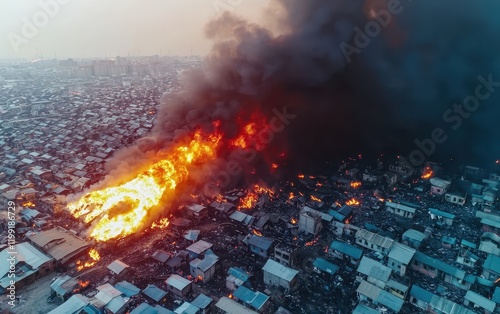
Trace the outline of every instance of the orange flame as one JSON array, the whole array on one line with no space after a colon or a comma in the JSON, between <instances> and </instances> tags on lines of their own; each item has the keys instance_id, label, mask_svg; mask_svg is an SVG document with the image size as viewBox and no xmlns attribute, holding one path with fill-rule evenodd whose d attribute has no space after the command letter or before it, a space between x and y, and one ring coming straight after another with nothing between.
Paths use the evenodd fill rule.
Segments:
<instances>
[{"instance_id":1,"label":"orange flame","mask_svg":"<svg viewBox=\"0 0 500 314\"><path fill-rule=\"evenodd\" d=\"M289 195L288 199L289 197L289 199L293 199L295 196L293 192L290 192Z\"/></svg>"},{"instance_id":2,"label":"orange flame","mask_svg":"<svg viewBox=\"0 0 500 314\"><path fill-rule=\"evenodd\" d=\"M78 285L73 291L73 293L77 293L79 292L85 288L90 284L90 281L80 281L79 279L78 284Z\"/></svg>"},{"instance_id":3,"label":"orange flame","mask_svg":"<svg viewBox=\"0 0 500 314\"><path fill-rule=\"evenodd\" d=\"M309 242L307 242L306 241L305 246L310 246L314 245L318 243L319 237L316 237L316 238Z\"/></svg>"},{"instance_id":4,"label":"orange flame","mask_svg":"<svg viewBox=\"0 0 500 314\"><path fill-rule=\"evenodd\" d=\"M271 165L271 166L272 169L276 169L280 166L278 164L274 163Z\"/></svg>"},{"instance_id":5,"label":"orange flame","mask_svg":"<svg viewBox=\"0 0 500 314\"><path fill-rule=\"evenodd\" d=\"M355 189L360 187L361 186L361 182L355 181L353 182L352 183L351 181L350 186Z\"/></svg>"},{"instance_id":6,"label":"orange flame","mask_svg":"<svg viewBox=\"0 0 500 314\"><path fill-rule=\"evenodd\" d=\"M305 178L304 174L300 174L297 176L300 180L301 179Z\"/></svg>"},{"instance_id":7,"label":"orange flame","mask_svg":"<svg viewBox=\"0 0 500 314\"><path fill-rule=\"evenodd\" d=\"M430 167L426 167L424 170L424 171L421 177L423 179L430 179L433 175L434 174L431 168Z\"/></svg>"},{"instance_id":8,"label":"orange flame","mask_svg":"<svg viewBox=\"0 0 500 314\"><path fill-rule=\"evenodd\" d=\"M35 204L29 201L25 202L21 205L24 207L28 207L32 208L36 206Z\"/></svg>"},{"instance_id":9,"label":"orange flame","mask_svg":"<svg viewBox=\"0 0 500 314\"><path fill-rule=\"evenodd\" d=\"M248 191L247 195L243 198L240 201L240 203L238 207L240 209L250 209L254 207L257 203L259 199L259 195L266 194L273 198L275 192L268 188L255 184L252 191Z\"/></svg>"},{"instance_id":10,"label":"orange flame","mask_svg":"<svg viewBox=\"0 0 500 314\"><path fill-rule=\"evenodd\" d=\"M356 206L360 205L360 202L354 198L352 198L346 202L346 205L352 206Z\"/></svg>"},{"instance_id":11,"label":"orange flame","mask_svg":"<svg viewBox=\"0 0 500 314\"><path fill-rule=\"evenodd\" d=\"M294 225L298 223L298 220L294 218L291 218L290 222L292 222L290 223Z\"/></svg>"},{"instance_id":12,"label":"orange flame","mask_svg":"<svg viewBox=\"0 0 500 314\"><path fill-rule=\"evenodd\" d=\"M105 241L116 238L121 238L140 230L147 221L148 217L148 211L159 204L160 199L167 190L173 191L179 183L183 181L189 175L188 168L193 164L215 158L216 149L221 138L221 135L211 135L204 137L199 130L194 135L192 140L186 145L175 147L168 158L155 163L149 169L138 175L133 179L121 185L104 188L87 193L77 201L71 203L67 206L71 214L76 218L83 216L86 224L96 219L98 220L91 228L89 236L99 241Z\"/></svg>"},{"instance_id":13,"label":"orange flame","mask_svg":"<svg viewBox=\"0 0 500 314\"><path fill-rule=\"evenodd\" d=\"M255 229L252 229L254 235L261 236L263 236L261 232Z\"/></svg>"},{"instance_id":14,"label":"orange flame","mask_svg":"<svg viewBox=\"0 0 500 314\"><path fill-rule=\"evenodd\" d=\"M310 196L311 200L313 200L317 202L321 202L323 201L319 198L313 195Z\"/></svg>"},{"instance_id":15,"label":"orange flame","mask_svg":"<svg viewBox=\"0 0 500 314\"><path fill-rule=\"evenodd\" d=\"M76 266L77 271L80 271L86 268L93 267L96 263L96 262L100 260L100 256L97 250L93 249L92 248L89 252L89 256L92 260L93 261L88 261L84 263L81 263L83 262L79 260L76 262L77 268Z\"/></svg>"},{"instance_id":16,"label":"orange flame","mask_svg":"<svg viewBox=\"0 0 500 314\"><path fill-rule=\"evenodd\" d=\"M160 229L164 229L169 226L169 222L168 218L162 218L157 222L153 222L151 226L151 229L155 229L156 228Z\"/></svg>"}]
</instances>

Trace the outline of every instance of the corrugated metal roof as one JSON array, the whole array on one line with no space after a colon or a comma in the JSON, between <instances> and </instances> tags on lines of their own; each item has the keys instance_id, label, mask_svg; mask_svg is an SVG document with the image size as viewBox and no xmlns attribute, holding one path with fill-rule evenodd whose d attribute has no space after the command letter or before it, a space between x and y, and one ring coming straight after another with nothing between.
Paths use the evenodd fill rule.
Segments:
<instances>
[{"instance_id":1,"label":"corrugated metal roof","mask_svg":"<svg viewBox=\"0 0 500 314\"><path fill-rule=\"evenodd\" d=\"M126 281L122 281L115 284L115 288L122 292L125 296L130 297L139 293L140 293L140 289L132 284Z\"/></svg>"},{"instance_id":2,"label":"corrugated metal roof","mask_svg":"<svg viewBox=\"0 0 500 314\"><path fill-rule=\"evenodd\" d=\"M419 242L423 241L426 237L427 236L423 233L413 229L409 229L403 233L403 238L408 238L419 241Z\"/></svg>"},{"instance_id":3,"label":"corrugated metal roof","mask_svg":"<svg viewBox=\"0 0 500 314\"><path fill-rule=\"evenodd\" d=\"M212 299L204 294L200 294L191 302L193 305L201 309L204 309L209 306L213 299Z\"/></svg>"},{"instance_id":4,"label":"corrugated metal roof","mask_svg":"<svg viewBox=\"0 0 500 314\"><path fill-rule=\"evenodd\" d=\"M391 269L385 266L379 262L371 259L364 256L361 260L359 265L357 271L372 278L386 282L388 281L391 274Z\"/></svg>"},{"instance_id":5,"label":"corrugated metal roof","mask_svg":"<svg viewBox=\"0 0 500 314\"><path fill-rule=\"evenodd\" d=\"M360 304L353 310L352 314L379 314L380 312L378 310L371 308L366 305L362 304Z\"/></svg>"},{"instance_id":6,"label":"corrugated metal roof","mask_svg":"<svg viewBox=\"0 0 500 314\"><path fill-rule=\"evenodd\" d=\"M291 281L299 272L299 271L289 268L273 260L269 259L268 260L262 269L267 272L274 275L279 277L287 281Z\"/></svg>"},{"instance_id":7,"label":"corrugated metal roof","mask_svg":"<svg viewBox=\"0 0 500 314\"><path fill-rule=\"evenodd\" d=\"M68 299L68 300L55 309L49 312L48 314L72 314L79 313L80 310L88 304L89 304L89 299L86 297L80 294L76 294L72 296Z\"/></svg>"},{"instance_id":8,"label":"corrugated metal roof","mask_svg":"<svg viewBox=\"0 0 500 314\"><path fill-rule=\"evenodd\" d=\"M116 274L120 274L123 271L129 267L130 266L124 263L119 260L115 260L110 264L106 267L114 273Z\"/></svg>"},{"instance_id":9,"label":"corrugated metal roof","mask_svg":"<svg viewBox=\"0 0 500 314\"><path fill-rule=\"evenodd\" d=\"M356 238L360 238L386 249L390 249L392 246L394 242L394 240L369 231L364 229L359 229L356 233Z\"/></svg>"},{"instance_id":10,"label":"corrugated metal roof","mask_svg":"<svg viewBox=\"0 0 500 314\"><path fill-rule=\"evenodd\" d=\"M437 295L434 295L430 303L431 306L436 310L440 311L444 313L457 314L474 314L475 312L468 309L458 304Z\"/></svg>"},{"instance_id":11,"label":"corrugated metal roof","mask_svg":"<svg viewBox=\"0 0 500 314\"><path fill-rule=\"evenodd\" d=\"M330 246L331 249L337 251L354 258L357 259L361 258L362 252L363 251L359 248L350 244L338 241L332 241L331 245Z\"/></svg>"},{"instance_id":12,"label":"corrugated metal roof","mask_svg":"<svg viewBox=\"0 0 500 314\"><path fill-rule=\"evenodd\" d=\"M416 209L416 208L408 206L401 204L391 202L387 201L386 203L386 207L388 207L401 210L412 213L415 213Z\"/></svg>"},{"instance_id":13,"label":"corrugated metal roof","mask_svg":"<svg viewBox=\"0 0 500 314\"><path fill-rule=\"evenodd\" d=\"M158 314L158 311L147 303L142 303L131 312L129 313L131 314Z\"/></svg>"},{"instance_id":14,"label":"corrugated metal roof","mask_svg":"<svg viewBox=\"0 0 500 314\"><path fill-rule=\"evenodd\" d=\"M178 275L174 274L175 275L171 275L166 281L167 284L170 285L179 290L182 290L187 286L191 284L191 281L182 277Z\"/></svg>"},{"instance_id":15,"label":"corrugated metal roof","mask_svg":"<svg viewBox=\"0 0 500 314\"><path fill-rule=\"evenodd\" d=\"M214 245L203 240L201 240L189 246L186 250L187 250L196 254L200 254L202 253L213 246Z\"/></svg>"},{"instance_id":16,"label":"corrugated metal roof","mask_svg":"<svg viewBox=\"0 0 500 314\"><path fill-rule=\"evenodd\" d=\"M454 219L456 215L449 213L433 208L428 208L429 212L437 216L441 216L445 218L452 219Z\"/></svg>"},{"instance_id":17,"label":"corrugated metal roof","mask_svg":"<svg viewBox=\"0 0 500 314\"><path fill-rule=\"evenodd\" d=\"M377 300L378 296L379 296L382 289L376 286L371 284L364 280L363 280L358 287L356 291L358 293L363 295L372 300Z\"/></svg>"},{"instance_id":18,"label":"corrugated metal roof","mask_svg":"<svg viewBox=\"0 0 500 314\"><path fill-rule=\"evenodd\" d=\"M222 297L216 304L216 307L224 311L228 314L258 314L258 313L226 297Z\"/></svg>"},{"instance_id":19,"label":"corrugated metal roof","mask_svg":"<svg viewBox=\"0 0 500 314\"><path fill-rule=\"evenodd\" d=\"M416 250L410 247L400 243L396 242L395 242L391 250L388 255L389 258L393 259L402 263L408 265L413 257L416 251Z\"/></svg>"},{"instance_id":20,"label":"corrugated metal roof","mask_svg":"<svg viewBox=\"0 0 500 314\"><path fill-rule=\"evenodd\" d=\"M313 266L319 269L320 270L332 275L336 273L338 271L339 267L336 265L324 259L320 258L316 258L313 263Z\"/></svg>"},{"instance_id":21,"label":"corrugated metal roof","mask_svg":"<svg viewBox=\"0 0 500 314\"><path fill-rule=\"evenodd\" d=\"M199 310L200 309L188 302L184 302L183 304L174 311L174 313L179 314L194 314L198 313Z\"/></svg>"},{"instance_id":22,"label":"corrugated metal roof","mask_svg":"<svg viewBox=\"0 0 500 314\"><path fill-rule=\"evenodd\" d=\"M380 293L380 294L376 300L379 303L389 308L397 313L400 311L404 303L404 300L387 291L383 290Z\"/></svg>"},{"instance_id":23,"label":"corrugated metal roof","mask_svg":"<svg viewBox=\"0 0 500 314\"><path fill-rule=\"evenodd\" d=\"M249 245L252 245L262 249L267 250L272 246L273 242L273 240L262 236L252 235L249 240Z\"/></svg>"},{"instance_id":24,"label":"corrugated metal roof","mask_svg":"<svg viewBox=\"0 0 500 314\"><path fill-rule=\"evenodd\" d=\"M428 291L417 285L413 285L410 291L410 295L414 297L427 303L430 303L434 295L432 292Z\"/></svg>"},{"instance_id":25,"label":"corrugated metal roof","mask_svg":"<svg viewBox=\"0 0 500 314\"><path fill-rule=\"evenodd\" d=\"M211 256L207 256L202 260L198 259L198 258L190 262L190 266L193 267L197 268L203 271L207 271L209 269L217 263L219 259L218 257L214 255L209 255Z\"/></svg>"},{"instance_id":26,"label":"corrugated metal roof","mask_svg":"<svg viewBox=\"0 0 500 314\"><path fill-rule=\"evenodd\" d=\"M29 236L30 241L34 242L38 247L42 248L49 243L53 242L57 244L45 250L51 256L58 260L64 259L66 257L79 251L82 251L91 246L89 244L63 228L58 227L56 228L39 232L39 233Z\"/></svg>"},{"instance_id":27,"label":"corrugated metal roof","mask_svg":"<svg viewBox=\"0 0 500 314\"><path fill-rule=\"evenodd\" d=\"M468 300L476 305L481 307L484 309L488 310L489 312L493 312L496 306L495 302L479 294L469 290L466 294L464 298L466 300Z\"/></svg>"},{"instance_id":28,"label":"corrugated metal roof","mask_svg":"<svg viewBox=\"0 0 500 314\"><path fill-rule=\"evenodd\" d=\"M149 284L142 292L149 297L157 302L161 300L167 293L167 292L159 288L155 285L151 284Z\"/></svg>"},{"instance_id":29,"label":"corrugated metal roof","mask_svg":"<svg viewBox=\"0 0 500 314\"><path fill-rule=\"evenodd\" d=\"M441 261L426 255L418 251L417 251L414 256L415 260L432 267L446 273L451 275L459 279L464 279L466 274L466 272L455 267L445 263Z\"/></svg>"}]
</instances>

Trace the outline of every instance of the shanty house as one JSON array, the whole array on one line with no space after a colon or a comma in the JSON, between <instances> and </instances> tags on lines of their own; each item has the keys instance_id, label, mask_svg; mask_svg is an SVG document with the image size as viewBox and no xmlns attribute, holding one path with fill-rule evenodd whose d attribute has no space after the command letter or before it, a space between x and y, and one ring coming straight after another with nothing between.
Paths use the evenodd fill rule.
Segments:
<instances>
[{"instance_id":1,"label":"shanty house","mask_svg":"<svg viewBox=\"0 0 500 314\"><path fill-rule=\"evenodd\" d=\"M194 259L197 258L214 245L210 243L203 240L201 240L195 243L194 243L187 248L186 249L187 252L189 252L190 259Z\"/></svg>"},{"instance_id":2,"label":"shanty house","mask_svg":"<svg viewBox=\"0 0 500 314\"><path fill-rule=\"evenodd\" d=\"M268 260L262 269L264 273L264 283L267 285L271 285L280 286L288 290L295 290L298 279L297 276L299 271L292 269L280 264L274 260L268 259Z\"/></svg>"},{"instance_id":3,"label":"shanty house","mask_svg":"<svg viewBox=\"0 0 500 314\"><path fill-rule=\"evenodd\" d=\"M119 260L116 260L107 266L107 267L112 273L118 276L122 276L126 274L129 270L130 266L124 263Z\"/></svg>"},{"instance_id":4,"label":"shanty house","mask_svg":"<svg viewBox=\"0 0 500 314\"><path fill-rule=\"evenodd\" d=\"M86 297L80 294L76 294L72 296L71 296L68 300L53 310L48 313L49 314L73 314L80 313L83 309L85 307L89 304L89 299Z\"/></svg>"},{"instance_id":5,"label":"shanty house","mask_svg":"<svg viewBox=\"0 0 500 314\"><path fill-rule=\"evenodd\" d=\"M42 231L38 233L28 236L28 240L36 247L45 252L56 260L59 264L64 265L68 263L79 256L83 255L90 246L89 244L69 231L60 227L59 227L48 230Z\"/></svg>"},{"instance_id":6,"label":"shanty house","mask_svg":"<svg viewBox=\"0 0 500 314\"><path fill-rule=\"evenodd\" d=\"M210 255L207 254L203 260L197 258L190 262L190 272L193 277L200 279L205 283L212 279L216 271L216 265L219 259L219 257L215 255L210 254Z\"/></svg>"},{"instance_id":7,"label":"shanty house","mask_svg":"<svg viewBox=\"0 0 500 314\"><path fill-rule=\"evenodd\" d=\"M222 297L215 305L218 310L220 313L229 314L258 314L258 312L252 310L227 297Z\"/></svg>"},{"instance_id":8,"label":"shanty house","mask_svg":"<svg viewBox=\"0 0 500 314\"><path fill-rule=\"evenodd\" d=\"M388 281L391 275L391 269L385 266L381 263L377 261L371 259L364 256L361 260L357 269L357 272L361 275L366 278L367 281L383 289Z\"/></svg>"},{"instance_id":9,"label":"shanty house","mask_svg":"<svg viewBox=\"0 0 500 314\"><path fill-rule=\"evenodd\" d=\"M270 297L260 292L255 292L241 285L234 293L234 297L253 309L260 313L263 313L268 311L270 304Z\"/></svg>"},{"instance_id":10,"label":"shanty house","mask_svg":"<svg viewBox=\"0 0 500 314\"><path fill-rule=\"evenodd\" d=\"M16 274L15 275L16 287L19 288L30 283L49 272L54 268L55 263L54 259L48 256L31 245L25 242L26 243L19 243L14 245L14 249L9 251L6 249L0 252L0 258L2 261L0 264L0 292L5 290L9 286L12 279L9 273L11 265L15 265ZM9 252L16 252L16 254L12 254Z\"/></svg>"},{"instance_id":11,"label":"shanty house","mask_svg":"<svg viewBox=\"0 0 500 314\"><path fill-rule=\"evenodd\" d=\"M416 211L416 208L401 204L387 201L385 205L386 207L387 212L389 212L400 216L406 218L413 218L414 215Z\"/></svg>"},{"instance_id":12,"label":"shanty house","mask_svg":"<svg viewBox=\"0 0 500 314\"><path fill-rule=\"evenodd\" d=\"M172 275L165 281L167 286L167 290L172 292L174 294L182 298L183 297L188 293L191 291L192 281L189 280L182 277L178 275L174 274L175 275Z\"/></svg>"},{"instance_id":13,"label":"shanty house","mask_svg":"<svg viewBox=\"0 0 500 314\"><path fill-rule=\"evenodd\" d=\"M61 301L66 301L72 294L74 289L79 285L78 280L67 275L57 278L50 284L51 292L51 297L53 298L55 297L60 298Z\"/></svg>"},{"instance_id":14,"label":"shanty house","mask_svg":"<svg viewBox=\"0 0 500 314\"><path fill-rule=\"evenodd\" d=\"M93 298L89 300L89 304L85 307L94 310L94 309L100 312L116 314L121 314L126 312L128 303L128 299L122 297L122 293L108 283L104 284L104 285L97 287L98 292Z\"/></svg>"},{"instance_id":15,"label":"shanty house","mask_svg":"<svg viewBox=\"0 0 500 314\"><path fill-rule=\"evenodd\" d=\"M249 279L252 276L246 272L242 269L240 268L232 267L228 269L228 275L229 275L226 279L226 287L230 290L235 290L240 286L244 285L245 286L250 286Z\"/></svg>"},{"instance_id":16,"label":"shanty house","mask_svg":"<svg viewBox=\"0 0 500 314\"><path fill-rule=\"evenodd\" d=\"M268 257L272 249L273 244L273 240L262 236L253 235L252 234L248 240L248 247L250 251L251 252L266 258Z\"/></svg>"},{"instance_id":17,"label":"shanty house","mask_svg":"<svg viewBox=\"0 0 500 314\"><path fill-rule=\"evenodd\" d=\"M402 238L403 243L404 243L416 249L418 249L423 241L426 237L427 236L423 233L419 231L413 229L409 229L403 233Z\"/></svg>"},{"instance_id":18,"label":"shanty house","mask_svg":"<svg viewBox=\"0 0 500 314\"><path fill-rule=\"evenodd\" d=\"M152 284L148 284L148 285L144 290L143 288L142 293L148 297L156 302L160 302L167 294L167 292L157 287L156 285Z\"/></svg>"},{"instance_id":19,"label":"shanty house","mask_svg":"<svg viewBox=\"0 0 500 314\"><path fill-rule=\"evenodd\" d=\"M443 195L447 192L451 182L449 181L438 178L432 178L429 180L431 184L430 194L433 195Z\"/></svg>"},{"instance_id":20,"label":"shanty house","mask_svg":"<svg viewBox=\"0 0 500 314\"><path fill-rule=\"evenodd\" d=\"M213 302L213 299L209 297L204 294L199 294L191 303L191 304L199 309L200 314L206 314L210 312L210 307Z\"/></svg>"},{"instance_id":21,"label":"shanty house","mask_svg":"<svg viewBox=\"0 0 500 314\"><path fill-rule=\"evenodd\" d=\"M328 276L332 276L338 271L339 267L336 265L322 258L316 258L313 263L314 271L320 274L325 274Z\"/></svg>"},{"instance_id":22,"label":"shanty house","mask_svg":"<svg viewBox=\"0 0 500 314\"><path fill-rule=\"evenodd\" d=\"M381 305L386 307L396 313L400 311L405 301L391 293L380 288L368 282L363 280L358 287L356 291L362 301L367 301L376 305Z\"/></svg>"},{"instance_id":23,"label":"shanty house","mask_svg":"<svg viewBox=\"0 0 500 314\"><path fill-rule=\"evenodd\" d=\"M463 206L465 203L466 199L466 195L465 195L458 193L446 193L445 196L445 200L450 203L457 205Z\"/></svg>"},{"instance_id":24,"label":"shanty house","mask_svg":"<svg viewBox=\"0 0 500 314\"><path fill-rule=\"evenodd\" d=\"M414 254L415 254L416 250L403 244L395 242L388 255L388 259L387 266L393 270L401 276L405 275L407 267L409 266Z\"/></svg>"},{"instance_id":25,"label":"shanty house","mask_svg":"<svg viewBox=\"0 0 500 314\"><path fill-rule=\"evenodd\" d=\"M432 220L437 219L438 223L442 223L451 226L456 215L449 213L433 208L429 208L429 213L431 217Z\"/></svg>"},{"instance_id":26,"label":"shanty house","mask_svg":"<svg viewBox=\"0 0 500 314\"><path fill-rule=\"evenodd\" d=\"M192 218L200 219L204 218L208 216L208 211L207 207L204 206L199 204L192 204L194 205L187 206L188 212L189 217L194 217Z\"/></svg>"},{"instance_id":27,"label":"shanty house","mask_svg":"<svg viewBox=\"0 0 500 314\"><path fill-rule=\"evenodd\" d=\"M476 311L481 311L481 313L490 314L494 312L496 308L500 306L500 305L498 305L493 301L477 293L470 290L466 294L464 298L464 305L468 306L472 308L476 309Z\"/></svg>"},{"instance_id":28,"label":"shanty house","mask_svg":"<svg viewBox=\"0 0 500 314\"><path fill-rule=\"evenodd\" d=\"M384 255L387 255L392 247L394 240L369 231L364 229L360 229L355 233L356 243L359 245L372 250L380 253Z\"/></svg>"},{"instance_id":29,"label":"shanty house","mask_svg":"<svg viewBox=\"0 0 500 314\"><path fill-rule=\"evenodd\" d=\"M329 254L333 257L338 258L344 260L349 260L350 264L356 265L358 264L363 254L362 250L359 248L350 244L344 242L333 240L330 246Z\"/></svg>"},{"instance_id":30,"label":"shanty house","mask_svg":"<svg viewBox=\"0 0 500 314\"><path fill-rule=\"evenodd\" d=\"M409 298L410 303L414 305L427 311L428 310L430 309L430 304L434 296L435 295L431 292L419 286L414 284L411 289L410 292L410 300Z\"/></svg>"},{"instance_id":31,"label":"shanty house","mask_svg":"<svg viewBox=\"0 0 500 314\"><path fill-rule=\"evenodd\" d=\"M487 258L484 263L483 266L483 271L482 275L487 279L494 281L500 278L500 257L492 254L488 254Z\"/></svg>"},{"instance_id":32,"label":"shanty house","mask_svg":"<svg viewBox=\"0 0 500 314\"><path fill-rule=\"evenodd\" d=\"M413 269L433 278L439 278L459 288L464 290L468 290L473 282L475 281L476 277L472 275L468 274L464 271L453 266L431 257L418 251L414 255L413 261L411 265Z\"/></svg>"}]
</instances>

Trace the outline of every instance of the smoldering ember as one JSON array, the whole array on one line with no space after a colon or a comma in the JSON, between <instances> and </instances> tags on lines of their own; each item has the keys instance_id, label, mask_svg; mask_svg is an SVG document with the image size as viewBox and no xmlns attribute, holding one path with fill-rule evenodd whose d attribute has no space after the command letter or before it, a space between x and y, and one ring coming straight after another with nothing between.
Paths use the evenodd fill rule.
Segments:
<instances>
[{"instance_id":1,"label":"smoldering ember","mask_svg":"<svg viewBox=\"0 0 500 314\"><path fill-rule=\"evenodd\" d=\"M208 40L211 48L202 57L193 52L177 57L157 37L171 35L173 29L145 31L161 11L175 21L178 46L195 44L188 35L178 38L179 28L190 34L189 27L161 5L145 19L138 11L122 21L118 16L138 5L126 0L103 19L113 28L109 46L103 43L92 25L88 29L68 20L90 20L99 26L108 6L43 0L32 18L23 18L23 36L16 46L16 54L36 46L36 55L0 59L0 313L100 314L317 313L436 313L445 314L500 313L500 160L498 110L500 78L496 29L500 4L470 4L459 2L452 6L429 1L379 0L272 0L266 5L264 22L256 22L246 1L212 1L216 14L207 18L203 40ZM74 55L98 52L111 47L122 56L58 58L40 52L48 45ZM67 26L73 44L52 43ZM192 5L185 1L176 10L189 9L189 23L198 26ZM85 41L87 31L92 33L92 42Z\"/></svg>"}]
</instances>

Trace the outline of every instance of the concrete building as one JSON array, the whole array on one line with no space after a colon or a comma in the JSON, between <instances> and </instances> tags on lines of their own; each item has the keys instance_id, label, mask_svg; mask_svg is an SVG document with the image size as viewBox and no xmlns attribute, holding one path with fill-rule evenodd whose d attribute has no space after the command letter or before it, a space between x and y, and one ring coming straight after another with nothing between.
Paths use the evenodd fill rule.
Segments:
<instances>
[{"instance_id":1,"label":"concrete building","mask_svg":"<svg viewBox=\"0 0 500 314\"><path fill-rule=\"evenodd\" d=\"M299 249L296 247L282 243L278 245L277 245L274 250L274 259L280 263L288 267L293 267L297 266Z\"/></svg>"},{"instance_id":2,"label":"concrete building","mask_svg":"<svg viewBox=\"0 0 500 314\"><path fill-rule=\"evenodd\" d=\"M322 216L320 215L315 214L315 213L302 210L300 213L298 226L299 224L299 231L315 236L319 233L322 228Z\"/></svg>"}]
</instances>

